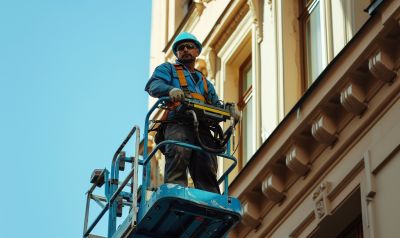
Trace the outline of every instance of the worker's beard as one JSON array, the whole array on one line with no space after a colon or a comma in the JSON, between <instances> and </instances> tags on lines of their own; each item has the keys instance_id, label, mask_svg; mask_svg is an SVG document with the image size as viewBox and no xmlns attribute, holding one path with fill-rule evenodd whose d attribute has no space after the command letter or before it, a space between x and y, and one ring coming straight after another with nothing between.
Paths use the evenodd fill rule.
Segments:
<instances>
[{"instance_id":1,"label":"worker's beard","mask_svg":"<svg viewBox=\"0 0 400 238\"><path fill-rule=\"evenodd\" d=\"M190 55L190 57L181 57L179 60L178 58L179 63L180 61L181 63L186 65L187 64L191 64L195 62L196 58Z\"/></svg>"}]
</instances>

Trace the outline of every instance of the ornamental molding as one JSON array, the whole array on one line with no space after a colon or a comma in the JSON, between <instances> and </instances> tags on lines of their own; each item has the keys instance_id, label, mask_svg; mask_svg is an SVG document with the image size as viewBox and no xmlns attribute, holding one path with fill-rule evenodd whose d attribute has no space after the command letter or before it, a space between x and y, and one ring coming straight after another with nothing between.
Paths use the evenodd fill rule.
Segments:
<instances>
[{"instance_id":1,"label":"ornamental molding","mask_svg":"<svg viewBox=\"0 0 400 238\"><path fill-rule=\"evenodd\" d=\"M207 65L208 75L209 80L213 81L215 84L216 72L217 56L216 52L214 48L207 46L204 50L205 60Z\"/></svg>"},{"instance_id":2,"label":"ornamental molding","mask_svg":"<svg viewBox=\"0 0 400 238\"><path fill-rule=\"evenodd\" d=\"M275 203L278 203L282 201L285 197L284 191L285 189L285 185L283 179L279 176L274 174L270 174L270 175L266 177L262 183L261 188L263 195L271 201Z\"/></svg>"},{"instance_id":3,"label":"ornamental molding","mask_svg":"<svg viewBox=\"0 0 400 238\"><path fill-rule=\"evenodd\" d=\"M298 145L292 145L292 146L286 155L285 162L286 162L286 166L292 171L301 176L305 175L310 169L309 161L309 157L306 153L304 149Z\"/></svg>"},{"instance_id":4,"label":"ornamental molding","mask_svg":"<svg viewBox=\"0 0 400 238\"><path fill-rule=\"evenodd\" d=\"M368 106L366 102L365 104L366 96L366 95L364 91L361 86L350 80L349 82L340 93L340 102L343 107L349 112L353 113L355 115L359 115L364 112L367 108Z\"/></svg>"},{"instance_id":5,"label":"ornamental molding","mask_svg":"<svg viewBox=\"0 0 400 238\"><path fill-rule=\"evenodd\" d=\"M252 14L253 23L254 23L256 27L257 37L257 42L260 43L262 42L263 38L263 14L264 4L264 0L248 0L248 2L247 2L250 8L250 10ZM271 0L267 2L270 4L270 7L272 11L272 4Z\"/></svg>"},{"instance_id":6,"label":"ornamental molding","mask_svg":"<svg viewBox=\"0 0 400 238\"><path fill-rule=\"evenodd\" d=\"M336 136L337 128L332 118L329 117L326 113L322 112L318 116L314 121L312 124L311 133L314 138L319 142L323 144L330 145L334 143L337 139L337 134Z\"/></svg>"},{"instance_id":7,"label":"ornamental molding","mask_svg":"<svg viewBox=\"0 0 400 238\"><path fill-rule=\"evenodd\" d=\"M369 59L368 68L372 75L377 79L381 80L385 82L392 82L396 74L393 70L394 68L394 63L389 54L389 53L381 49L372 55Z\"/></svg>"},{"instance_id":8,"label":"ornamental molding","mask_svg":"<svg viewBox=\"0 0 400 238\"><path fill-rule=\"evenodd\" d=\"M247 226L254 228L261 224L260 219L259 221L260 215L260 210L257 205L253 202L249 200L243 202L243 214L241 222L242 223Z\"/></svg>"},{"instance_id":9,"label":"ornamental molding","mask_svg":"<svg viewBox=\"0 0 400 238\"><path fill-rule=\"evenodd\" d=\"M226 28L222 32L218 40L215 44L213 48L215 49L215 52L219 52L221 49L226 43L235 30L246 15L249 11L249 5L247 4L243 4L239 9L234 18L228 23Z\"/></svg>"}]
</instances>

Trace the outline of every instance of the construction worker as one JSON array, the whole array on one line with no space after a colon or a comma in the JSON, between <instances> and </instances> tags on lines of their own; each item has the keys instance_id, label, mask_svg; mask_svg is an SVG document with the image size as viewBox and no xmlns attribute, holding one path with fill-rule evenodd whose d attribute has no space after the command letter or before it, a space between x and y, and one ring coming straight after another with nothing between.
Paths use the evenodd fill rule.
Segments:
<instances>
[{"instance_id":1,"label":"construction worker","mask_svg":"<svg viewBox=\"0 0 400 238\"><path fill-rule=\"evenodd\" d=\"M177 57L176 64L164 63L158 66L153 73L144 89L151 95L156 98L168 96L172 102L178 102L187 97L191 97L215 106L223 106L216 93L213 85L203 76L201 72L195 69L195 62L202 50L202 46L195 36L186 32L182 32L176 38L172 46L173 53ZM187 169L188 169L196 188L216 193L220 193L216 176L217 174L217 163L216 156L210 153L200 152L191 149L169 144L167 144L164 152L166 161L165 165L164 182L178 184L183 186L187 186ZM198 145L194 135L194 130L192 120L188 119L188 115L184 113L180 113L178 109L168 113L168 121L163 132L165 140L173 140L182 141L191 144ZM199 128L200 134L202 141L210 145L213 143L212 136L208 128L200 123ZM233 116L238 118L239 114L233 106L232 111Z\"/></svg>"}]
</instances>

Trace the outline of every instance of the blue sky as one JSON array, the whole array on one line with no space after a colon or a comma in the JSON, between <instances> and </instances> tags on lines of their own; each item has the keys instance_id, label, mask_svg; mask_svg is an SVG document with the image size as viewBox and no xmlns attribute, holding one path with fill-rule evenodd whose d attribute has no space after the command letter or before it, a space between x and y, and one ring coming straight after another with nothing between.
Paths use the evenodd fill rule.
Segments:
<instances>
[{"instance_id":1,"label":"blue sky","mask_svg":"<svg viewBox=\"0 0 400 238\"><path fill-rule=\"evenodd\" d=\"M94 168L110 167L110 162L114 152L134 124L143 125L143 119L147 110L147 96L143 90L149 75L149 57L151 1L116 0L70 0L66 1L48 0L33 1L29 0L0 0L0 150L2 191L0 197L0 237L42 237L73 238L82 236L82 231L85 200L85 192L88 188L90 175Z\"/></svg>"}]
</instances>

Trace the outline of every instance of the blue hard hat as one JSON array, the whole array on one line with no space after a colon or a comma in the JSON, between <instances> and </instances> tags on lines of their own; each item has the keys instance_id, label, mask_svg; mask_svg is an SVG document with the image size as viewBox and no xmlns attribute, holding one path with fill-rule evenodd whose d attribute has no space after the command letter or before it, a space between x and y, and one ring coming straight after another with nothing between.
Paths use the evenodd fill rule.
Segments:
<instances>
[{"instance_id":1,"label":"blue hard hat","mask_svg":"<svg viewBox=\"0 0 400 238\"><path fill-rule=\"evenodd\" d=\"M197 39L195 36L190 33L186 32L181 32L175 39L174 43L173 44L172 48L174 55L177 55L177 46L178 46L180 42L185 41L191 41L195 43L199 51L200 54L202 50L202 46L201 44Z\"/></svg>"}]
</instances>

